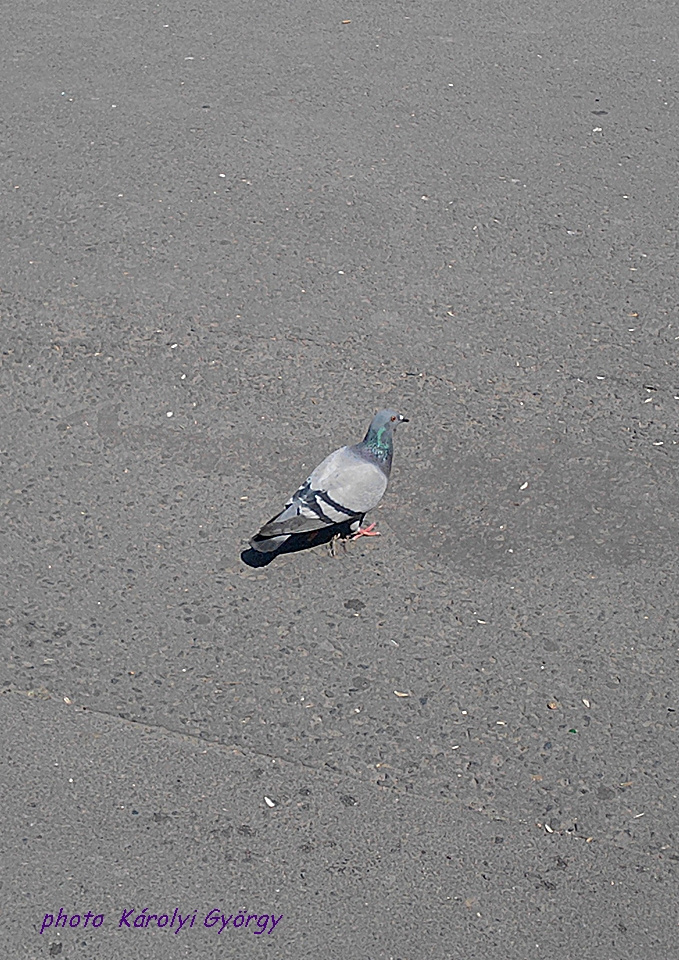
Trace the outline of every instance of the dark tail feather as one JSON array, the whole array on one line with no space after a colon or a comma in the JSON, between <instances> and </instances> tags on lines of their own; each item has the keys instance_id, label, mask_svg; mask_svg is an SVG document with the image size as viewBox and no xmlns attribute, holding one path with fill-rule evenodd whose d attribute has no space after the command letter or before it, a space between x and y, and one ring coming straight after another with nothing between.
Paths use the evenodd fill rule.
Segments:
<instances>
[{"instance_id":1,"label":"dark tail feather","mask_svg":"<svg viewBox=\"0 0 679 960\"><path fill-rule=\"evenodd\" d=\"M289 539L289 535L265 537L258 533L249 541L251 547L259 552L272 552L276 550Z\"/></svg>"}]
</instances>

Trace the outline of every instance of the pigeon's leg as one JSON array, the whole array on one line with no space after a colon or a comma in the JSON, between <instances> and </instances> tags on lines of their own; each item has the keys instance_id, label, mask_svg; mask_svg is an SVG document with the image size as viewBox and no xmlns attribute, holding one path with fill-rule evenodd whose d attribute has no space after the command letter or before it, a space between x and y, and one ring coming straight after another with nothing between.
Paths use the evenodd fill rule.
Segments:
<instances>
[{"instance_id":1,"label":"pigeon's leg","mask_svg":"<svg viewBox=\"0 0 679 960\"><path fill-rule=\"evenodd\" d=\"M355 540L363 536L377 536L381 535L379 531L375 530L376 523L374 522L368 526L364 528L360 528L356 533L352 535L351 540Z\"/></svg>"}]
</instances>

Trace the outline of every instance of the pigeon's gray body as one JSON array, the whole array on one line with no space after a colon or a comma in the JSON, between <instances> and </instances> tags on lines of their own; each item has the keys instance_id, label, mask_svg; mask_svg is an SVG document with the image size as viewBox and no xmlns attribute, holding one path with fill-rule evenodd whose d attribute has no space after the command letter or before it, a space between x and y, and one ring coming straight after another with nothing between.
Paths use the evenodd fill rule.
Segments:
<instances>
[{"instance_id":1,"label":"pigeon's gray body","mask_svg":"<svg viewBox=\"0 0 679 960\"><path fill-rule=\"evenodd\" d=\"M250 542L252 547L262 553L277 550L291 535L306 533L336 525L350 523L352 531L357 530L365 514L379 503L386 490L390 473L393 451L393 427L407 419L392 411L381 411L373 420L364 440L359 444L339 448L322 461L286 504L283 510L260 529Z\"/></svg>"}]
</instances>

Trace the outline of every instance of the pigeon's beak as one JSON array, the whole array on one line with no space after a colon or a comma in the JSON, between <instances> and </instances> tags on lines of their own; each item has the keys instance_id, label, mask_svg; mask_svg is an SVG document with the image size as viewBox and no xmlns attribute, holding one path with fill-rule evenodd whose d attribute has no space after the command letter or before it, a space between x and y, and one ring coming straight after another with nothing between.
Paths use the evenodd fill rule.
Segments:
<instances>
[{"instance_id":1,"label":"pigeon's beak","mask_svg":"<svg viewBox=\"0 0 679 960\"><path fill-rule=\"evenodd\" d=\"M399 415L399 422L409 422L409 420L408 418L401 415Z\"/></svg>"}]
</instances>

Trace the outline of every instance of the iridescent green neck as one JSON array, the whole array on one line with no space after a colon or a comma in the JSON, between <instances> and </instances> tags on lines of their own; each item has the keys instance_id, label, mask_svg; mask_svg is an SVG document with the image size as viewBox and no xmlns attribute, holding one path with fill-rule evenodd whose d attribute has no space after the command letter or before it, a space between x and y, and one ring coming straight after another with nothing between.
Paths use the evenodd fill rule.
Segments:
<instances>
[{"instance_id":1,"label":"iridescent green neck","mask_svg":"<svg viewBox=\"0 0 679 960\"><path fill-rule=\"evenodd\" d=\"M378 460L386 460L390 457L392 449L392 440L391 433L385 424L375 431L370 430L364 441L364 445Z\"/></svg>"}]
</instances>

